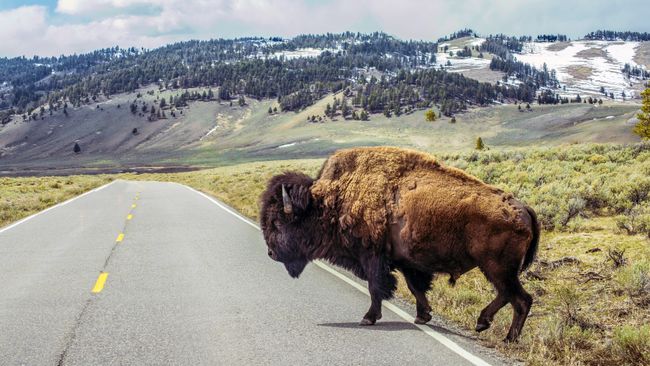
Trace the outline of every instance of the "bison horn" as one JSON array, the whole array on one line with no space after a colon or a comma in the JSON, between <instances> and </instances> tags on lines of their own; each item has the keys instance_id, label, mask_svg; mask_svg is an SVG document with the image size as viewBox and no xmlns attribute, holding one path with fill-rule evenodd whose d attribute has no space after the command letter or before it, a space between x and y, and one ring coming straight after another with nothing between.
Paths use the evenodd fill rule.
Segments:
<instances>
[{"instance_id":1,"label":"bison horn","mask_svg":"<svg viewBox=\"0 0 650 366\"><path fill-rule=\"evenodd\" d=\"M293 210L291 201L290 197L287 192L284 183L282 186L282 194L283 198L284 212L287 214L292 214Z\"/></svg>"}]
</instances>

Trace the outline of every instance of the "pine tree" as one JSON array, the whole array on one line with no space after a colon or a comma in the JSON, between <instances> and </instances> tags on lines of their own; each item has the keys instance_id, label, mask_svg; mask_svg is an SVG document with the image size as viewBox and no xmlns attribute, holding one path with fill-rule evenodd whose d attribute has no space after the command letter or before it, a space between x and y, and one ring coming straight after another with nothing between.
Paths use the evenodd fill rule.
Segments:
<instances>
[{"instance_id":1,"label":"pine tree","mask_svg":"<svg viewBox=\"0 0 650 366\"><path fill-rule=\"evenodd\" d=\"M637 116L639 121L634 128L633 132L640 136L644 140L650 140L650 88L646 88L641 94L642 99L642 103L641 112Z\"/></svg>"},{"instance_id":2,"label":"pine tree","mask_svg":"<svg viewBox=\"0 0 650 366\"><path fill-rule=\"evenodd\" d=\"M74 153L79 154L81 151L81 149L78 143L76 141L73 149Z\"/></svg>"},{"instance_id":3,"label":"pine tree","mask_svg":"<svg viewBox=\"0 0 650 366\"><path fill-rule=\"evenodd\" d=\"M485 147L483 141L481 137L478 137L476 141L475 149L478 150L483 150Z\"/></svg>"},{"instance_id":4,"label":"pine tree","mask_svg":"<svg viewBox=\"0 0 650 366\"><path fill-rule=\"evenodd\" d=\"M368 113L364 110L363 109L360 113L360 119L363 121L368 121L369 119L369 117Z\"/></svg>"},{"instance_id":5,"label":"pine tree","mask_svg":"<svg viewBox=\"0 0 650 366\"><path fill-rule=\"evenodd\" d=\"M341 113L343 118L345 118L350 114L350 110L346 100L344 96L342 99L341 106Z\"/></svg>"},{"instance_id":6,"label":"pine tree","mask_svg":"<svg viewBox=\"0 0 650 366\"><path fill-rule=\"evenodd\" d=\"M268 114L272 114L273 112L272 107L269 107L268 110Z\"/></svg>"}]
</instances>

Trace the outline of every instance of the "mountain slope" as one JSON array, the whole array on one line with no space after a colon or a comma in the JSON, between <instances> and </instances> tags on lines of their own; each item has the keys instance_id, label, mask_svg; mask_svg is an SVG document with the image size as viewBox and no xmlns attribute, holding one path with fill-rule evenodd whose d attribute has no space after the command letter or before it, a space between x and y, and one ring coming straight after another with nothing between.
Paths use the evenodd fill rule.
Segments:
<instances>
[{"instance_id":1,"label":"mountain slope","mask_svg":"<svg viewBox=\"0 0 650 366\"><path fill-rule=\"evenodd\" d=\"M19 117L0 129L0 165L5 175L26 169L41 170L85 167L96 169L153 166L211 166L243 161L324 156L339 148L364 145L396 145L437 152L473 149L475 139L480 135L489 148L540 146L588 142L635 142L639 140L631 131L631 122L639 106L633 103L609 102L602 105L579 104L532 106L531 111L511 105L476 108L455 116L455 123L448 117L443 117L434 122L426 122L423 110L388 118L381 114L372 114L369 121L345 120L339 112L331 118L324 116L327 106L342 98L342 93L329 95L300 112L278 112L269 114L268 110L278 107L277 100L258 100L247 98L245 106L218 100L194 101L180 109L164 108L166 118L150 120L150 114L131 113L129 105L135 99L140 111L142 105L158 105L160 100L175 95L174 91L162 91L152 88L138 92L116 95L93 106L70 107L67 118L60 110L49 116L46 112L45 119L23 121ZM82 151L75 155L73 148L76 141ZM320 116L320 122L311 122L310 116ZM190 92L203 92L200 88Z\"/></svg>"}]
</instances>

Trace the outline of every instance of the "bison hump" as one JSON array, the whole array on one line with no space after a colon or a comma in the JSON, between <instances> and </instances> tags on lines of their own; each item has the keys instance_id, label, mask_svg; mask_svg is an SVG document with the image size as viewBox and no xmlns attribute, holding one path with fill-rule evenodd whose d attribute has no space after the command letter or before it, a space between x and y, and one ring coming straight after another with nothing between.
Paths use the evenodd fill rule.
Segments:
<instances>
[{"instance_id":1,"label":"bison hump","mask_svg":"<svg viewBox=\"0 0 650 366\"><path fill-rule=\"evenodd\" d=\"M312 196L323 203L327 210L334 210L338 216L338 221L343 230L350 230L354 236L379 244L385 236L389 221L395 207L395 194L403 178L413 171L437 169L440 167L434 157L416 151L387 147L376 147L372 148L360 148L341 150L332 155L325 163L318 179L312 187Z\"/></svg>"}]
</instances>

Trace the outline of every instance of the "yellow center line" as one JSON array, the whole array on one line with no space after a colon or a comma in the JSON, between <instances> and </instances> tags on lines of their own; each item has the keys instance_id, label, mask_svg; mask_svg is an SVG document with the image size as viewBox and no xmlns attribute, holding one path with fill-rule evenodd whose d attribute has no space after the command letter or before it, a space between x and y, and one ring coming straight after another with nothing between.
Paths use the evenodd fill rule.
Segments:
<instances>
[{"instance_id":1,"label":"yellow center line","mask_svg":"<svg viewBox=\"0 0 650 366\"><path fill-rule=\"evenodd\" d=\"M127 219L127 220L131 220L133 216L132 214L128 214Z\"/></svg>"},{"instance_id":2,"label":"yellow center line","mask_svg":"<svg viewBox=\"0 0 650 366\"><path fill-rule=\"evenodd\" d=\"M118 241L118 243L123 241L124 237L124 234L122 233L120 233L117 238L116 241L117 243Z\"/></svg>"},{"instance_id":3,"label":"yellow center line","mask_svg":"<svg viewBox=\"0 0 650 366\"><path fill-rule=\"evenodd\" d=\"M91 292L94 293L98 293L102 291L103 289L108 276L108 272L101 272Z\"/></svg>"}]
</instances>

